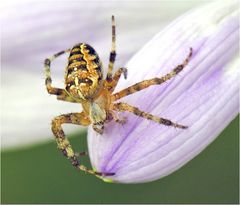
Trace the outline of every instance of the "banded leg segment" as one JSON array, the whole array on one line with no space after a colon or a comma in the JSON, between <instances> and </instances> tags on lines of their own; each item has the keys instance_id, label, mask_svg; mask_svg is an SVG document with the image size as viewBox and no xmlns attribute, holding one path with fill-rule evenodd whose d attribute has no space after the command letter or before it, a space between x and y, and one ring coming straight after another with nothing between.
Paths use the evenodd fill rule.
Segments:
<instances>
[{"instance_id":1,"label":"banded leg segment","mask_svg":"<svg viewBox=\"0 0 240 205\"><path fill-rule=\"evenodd\" d=\"M116 103L113 108L114 110L121 111L125 111L130 112L136 115L147 119L150 120L154 121L160 124L166 125L167 126L171 126L177 128L186 129L187 127L188 126L181 125L173 122L167 119L158 117L146 112L142 111L136 107L131 106L126 103Z\"/></svg>"},{"instance_id":2,"label":"banded leg segment","mask_svg":"<svg viewBox=\"0 0 240 205\"><path fill-rule=\"evenodd\" d=\"M51 72L50 69L51 63L54 59L63 54L70 51L70 49L67 50L63 51L62 51L55 54L52 57L45 59L44 63L45 71L45 82L46 88L49 94L57 95L57 98L60 100L71 102L76 102L75 100L70 97L64 89L58 88L52 86Z\"/></svg>"},{"instance_id":3,"label":"banded leg segment","mask_svg":"<svg viewBox=\"0 0 240 205\"><path fill-rule=\"evenodd\" d=\"M111 93L112 92L115 90L115 86L116 87L121 76L123 73L125 80L127 77L127 69L125 68L119 68L114 75L112 81L108 82L107 83L108 89Z\"/></svg>"},{"instance_id":4,"label":"banded leg segment","mask_svg":"<svg viewBox=\"0 0 240 205\"><path fill-rule=\"evenodd\" d=\"M161 84L174 77L183 70L183 69L188 63L192 55L192 48L190 48L190 50L189 54L182 64L181 64L174 68L171 72L160 78L155 78L143 81L135 84L127 88L122 90L119 92L114 94L113 97L114 101L115 101L126 96L134 93L147 88L150 86L154 85L158 85Z\"/></svg>"},{"instance_id":5,"label":"banded leg segment","mask_svg":"<svg viewBox=\"0 0 240 205\"><path fill-rule=\"evenodd\" d=\"M113 15L112 18L112 44L109 60L109 62L107 76L107 81L111 81L112 79L112 72L116 56L116 34L115 19Z\"/></svg>"},{"instance_id":6,"label":"banded leg segment","mask_svg":"<svg viewBox=\"0 0 240 205\"><path fill-rule=\"evenodd\" d=\"M56 138L56 140L58 147L62 152L70 161L73 166L78 169L94 175L97 176L101 176L102 174L89 169L83 165L80 164L77 158L77 156L71 146L70 143L66 137L62 127L63 124L68 123L86 126L90 124L90 122L83 112L81 113L72 113L61 115L53 119L52 124L52 131Z\"/></svg>"}]
</instances>

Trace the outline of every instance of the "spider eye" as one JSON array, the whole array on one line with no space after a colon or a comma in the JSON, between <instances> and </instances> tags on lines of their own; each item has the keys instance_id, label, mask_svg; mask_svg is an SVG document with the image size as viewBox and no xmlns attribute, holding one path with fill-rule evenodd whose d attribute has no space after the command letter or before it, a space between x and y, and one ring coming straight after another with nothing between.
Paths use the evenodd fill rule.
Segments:
<instances>
[{"instance_id":1,"label":"spider eye","mask_svg":"<svg viewBox=\"0 0 240 205\"><path fill-rule=\"evenodd\" d=\"M93 82L92 80L88 78L83 78L85 79L81 79L79 82L80 84L83 83L88 85L91 86Z\"/></svg>"},{"instance_id":2,"label":"spider eye","mask_svg":"<svg viewBox=\"0 0 240 205\"><path fill-rule=\"evenodd\" d=\"M85 83L86 83L91 85L93 82L91 79L87 78L85 79Z\"/></svg>"}]
</instances>

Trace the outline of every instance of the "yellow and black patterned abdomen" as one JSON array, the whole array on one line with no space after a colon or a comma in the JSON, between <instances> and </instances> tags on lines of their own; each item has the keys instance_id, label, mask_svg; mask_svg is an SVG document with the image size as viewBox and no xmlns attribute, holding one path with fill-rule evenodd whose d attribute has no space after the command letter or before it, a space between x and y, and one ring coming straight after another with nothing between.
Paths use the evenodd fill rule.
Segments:
<instances>
[{"instance_id":1,"label":"yellow and black patterned abdomen","mask_svg":"<svg viewBox=\"0 0 240 205\"><path fill-rule=\"evenodd\" d=\"M70 54L68 60L68 65L66 69L66 79L65 77L66 90L75 97L83 99L87 99L92 98L96 95L101 86L103 74L102 73L102 64L97 53L91 46L87 44L82 43L76 45L71 49Z\"/></svg>"}]
</instances>

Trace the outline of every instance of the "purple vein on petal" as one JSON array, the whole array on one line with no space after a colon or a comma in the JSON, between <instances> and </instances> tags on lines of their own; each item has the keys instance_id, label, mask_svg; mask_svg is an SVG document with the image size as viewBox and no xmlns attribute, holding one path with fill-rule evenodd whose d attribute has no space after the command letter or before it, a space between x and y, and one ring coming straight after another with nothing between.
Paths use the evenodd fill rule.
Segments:
<instances>
[{"instance_id":1,"label":"purple vein on petal","mask_svg":"<svg viewBox=\"0 0 240 205\"><path fill-rule=\"evenodd\" d=\"M163 149L165 145L166 146L176 138L179 137L177 133L174 137L170 137L165 141L159 144L158 145L155 149L153 149L149 152L144 154L144 156L140 156L139 159L143 160L143 157L148 158L148 156L156 151L161 147L161 149ZM214 87L210 88L213 89L218 87L218 85L217 81L213 81L213 83L212 83ZM186 113L182 118L183 119L191 113L191 111L188 112L190 113ZM165 152L165 153L166 154L161 157L166 157L168 153L169 152ZM167 135L170 130L169 130L165 132L163 132ZM181 142L183 146L183 144L189 139L186 139L184 143L184 141ZM137 160L135 161L132 162L135 163L139 161L140 160ZM212 90L208 90L207 93L210 93L211 91ZM117 167L120 169L123 167ZM205 87L204 94L206 90L206 89ZM180 99L179 101L183 100L184 99ZM201 100L203 101L206 99L202 100L204 99ZM183 98L185 97L184 95ZM150 129L152 128L147 128ZM152 129L154 129L153 127Z\"/></svg>"},{"instance_id":2,"label":"purple vein on petal","mask_svg":"<svg viewBox=\"0 0 240 205\"><path fill-rule=\"evenodd\" d=\"M129 167L129 168L137 163L138 166L141 167L141 162L137 161L134 162L128 165ZM165 153L166 155L158 158L161 159L163 158L161 157L165 157L169 154L172 154L169 152L165 152ZM161 150L157 149L157 151L161 153L162 152L164 152L161 147ZM151 159L151 157L149 156L147 156L143 158L147 159ZM182 140L180 146L183 146L184 144L184 143ZM202 130L202 127L197 128L200 130ZM140 161L144 160L143 159L142 157ZM151 154L155 153L153 152L149 153ZM225 93L225 89L224 91L221 92ZM151 165L149 162L148 165ZM209 103L210 105L213 103ZM188 141L190 139L189 137ZM230 85L231 87L231 82ZM201 116L204 117L206 116ZM213 84L215 84L214 82ZM232 86L234 86L233 84ZM203 124L202 126L204 126ZM183 135L182 133L181 135ZM179 135L178 137L180 137ZM122 172L121 170L120 172Z\"/></svg>"},{"instance_id":3,"label":"purple vein on petal","mask_svg":"<svg viewBox=\"0 0 240 205\"><path fill-rule=\"evenodd\" d=\"M112 154L111 152L111 156L112 156L117 152L119 147L121 147L126 139L126 134L125 136L121 142L118 146ZM134 142L132 144L131 142L128 149L127 148L125 152L128 153L127 151L130 150L129 148L133 146L134 143L135 145L136 141L132 141ZM113 171L114 167L114 166L113 164L111 168L108 168L108 171ZM121 161L122 158L120 158L124 156L124 154L122 155L121 156L118 161L115 162L116 165L119 161ZM131 128L135 129L137 125L136 122L135 125ZM220 39L219 41L224 41L224 39ZM230 33L233 31L229 30ZM216 59L213 58L214 62ZM212 48L213 50L217 48ZM128 135L130 132L127 133L127 134ZM178 96L175 97L178 98ZM109 160L108 158L107 162ZM108 166L106 165L105 165L106 167ZM225 37L226 39L226 34ZM210 51L209 53L211 53Z\"/></svg>"},{"instance_id":4,"label":"purple vein on petal","mask_svg":"<svg viewBox=\"0 0 240 205\"><path fill-rule=\"evenodd\" d=\"M227 60L228 62L228 58L222 58L220 59L212 57L212 61L206 63L209 65L208 71L204 71L203 69L202 73L198 74L200 77L200 78L196 80L193 86L198 86L198 82L202 82L202 78L206 77L204 76L209 76L209 74L214 67L213 66L216 61L218 62L222 60L225 60L225 63L223 63L223 66L226 62ZM232 44L226 43L229 44L229 48L231 48L229 51L226 52L227 48L226 47L222 47L221 49L222 51L223 52L217 54L219 55L220 54L221 57L225 56L228 52L236 52L232 49L235 47L237 47L233 44L235 39L232 39L237 35L234 35L237 30L235 30L229 35L227 41L226 38L222 40L226 42L232 40L233 42ZM217 49L220 49L217 47L221 47L221 45L217 45L219 46L212 48L211 52L210 50L208 55L207 53L206 55L208 56L203 56L199 63L195 63L198 65L193 68L196 69L200 66L204 66L203 63L205 63L207 57L211 57L211 55L215 55L215 52L213 52ZM188 78L189 77L185 76L181 79L182 81L186 78ZM193 70L189 69L190 70L188 74L190 76L192 71ZM178 84L179 85L174 85L176 86L170 89L173 89L180 85ZM160 97L164 98L167 96L162 96ZM178 98L178 96L175 97ZM158 104L160 103L155 103ZM170 105L172 104L167 104ZM232 48L230 47L234 47Z\"/></svg>"},{"instance_id":5,"label":"purple vein on petal","mask_svg":"<svg viewBox=\"0 0 240 205\"><path fill-rule=\"evenodd\" d=\"M191 151L190 151L186 154L182 156L181 157L181 158L184 162L184 158L188 158L190 155L190 157L192 156L192 152L196 151L195 150L194 146ZM164 172L164 169L166 169L170 166L172 165L173 161L169 161L167 165L165 163L165 167L162 168L161 171ZM182 143L178 149L179 149L185 145L185 143L189 143L189 141L188 140L190 139L192 138L189 138L187 141L186 141ZM232 119L233 116L229 116L227 120L226 118L225 124L227 124L228 123L230 119ZM150 165L155 164L159 162L157 161L156 161L151 164L152 163L148 163L147 167L148 166L152 166ZM212 133L213 134L219 130L211 129ZM204 144L204 145L206 144L204 140L203 139L200 143ZM201 144L198 144L198 148L201 152L201 149L199 149L201 146ZM165 158L169 155L174 153L168 153L168 154L164 156ZM237 96L233 96L236 95L234 93L233 95L228 98L235 97ZM230 103L232 102L230 101L224 106L227 107L226 105ZM232 107L233 110L237 108L238 107ZM145 179L141 177L141 180L143 180ZM199 128L200 131L203 129ZM140 165L138 161L138 166ZM221 107L222 110L224 107ZM215 117L217 118L217 114ZM200 132L199 136L201 134ZM212 140L214 139L209 139ZM230 105L229 107L231 107ZM146 168L145 166L144 168ZM161 159L162 161L162 158Z\"/></svg>"},{"instance_id":6,"label":"purple vein on petal","mask_svg":"<svg viewBox=\"0 0 240 205\"><path fill-rule=\"evenodd\" d=\"M185 120L183 119L190 114L194 109L197 109L195 108L191 109L193 110L189 110L188 114L186 111L185 113L185 117L184 115L181 119ZM169 137L168 141L166 142L168 143L165 142L164 146L168 146L166 145L172 141L170 140L174 140L174 138ZM150 153L155 151L157 148L158 150L161 145L160 143L154 150L152 147L152 151ZM116 164L120 161L125 161L121 158L114 164ZM144 152L144 157L148 157L148 155L149 153L145 153ZM219 71L217 75L215 75L215 78L219 77L220 72ZM133 149L134 144L130 144L129 148L131 147ZM118 165L118 169L121 169L121 165L119 163ZM113 171L114 169L114 167L113 167L108 171ZM213 83L215 84L215 87L219 86L218 85L217 83ZM168 131L164 132L167 136ZM126 158L127 154L127 152L125 155ZM149 127L147 128L151 130L151 128L149 128ZM176 135L175 137L177 137L177 132ZM140 158L143 157L143 156L140 156ZM183 110L180 112L184 112ZM213 66L215 66L214 63ZM181 113L178 114L181 115ZM152 130L153 129L155 128L152 128ZM123 154L122 157L124 156ZM206 90L205 91L206 93ZM181 100L180 101L181 103Z\"/></svg>"},{"instance_id":7,"label":"purple vein on petal","mask_svg":"<svg viewBox=\"0 0 240 205\"><path fill-rule=\"evenodd\" d=\"M206 51L202 50L199 50L199 52L201 51L202 53L198 55L202 56L197 58L198 62L193 62L198 66L200 66L208 56L209 55L214 55L215 52L218 46L221 46L221 43L228 38L228 36L232 35L232 32L236 32L238 27L234 28L230 29L232 30L228 30L228 28L225 30L223 28L223 36L221 32L219 35L220 37L219 41L215 41L215 42L211 44L211 51L207 53L203 53ZM159 100L154 101L154 107L158 104L160 103L161 99L165 98L165 97L169 91L169 90L166 89L165 92L159 92ZM182 80L188 76L190 76L192 71L191 69L188 69L188 71L185 75L183 79L180 80ZM171 87L168 89L174 89L176 86L180 86L176 84L175 83L175 87ZM206 72L204 69L200 75L201 77L202 73ZM193 58L190 62L190 64L192 64ZM229 32L225 33L225 31L227 30ZM216 60L216 58L213 58L213 60ZM206 42L205 40L205 43L208 43L208 41ZM193 68L196 69L196 68L197 67ZM215 44L215 48L214 46ZM213 49L212 47L213 45ZM205 47L206 49L206 46Z\"/></svg>"},{"instance_id":8,"label":"purple vein on petal","mask_svg":"<svg viewBox=\"0 0 240 205\"><path fill-rule=\"evenodd\" d=\"M216 87L218 87L217 84ZM214 84L215 84L215 83L214 82Z\"/></svg>"}]
</instances>

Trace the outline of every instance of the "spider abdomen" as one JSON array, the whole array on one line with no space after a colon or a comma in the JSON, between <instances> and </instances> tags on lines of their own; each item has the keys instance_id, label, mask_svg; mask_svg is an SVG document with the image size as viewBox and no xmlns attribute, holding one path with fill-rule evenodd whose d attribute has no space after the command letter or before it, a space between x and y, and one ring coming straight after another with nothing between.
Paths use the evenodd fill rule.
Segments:
<instances>
[{"instance_id":1,"label":"spider abdomen","mask_svg":"<svg viewBox=\"0 0 240 205\"><path fill-rule=\"evenodd\" d=\"M75 97L79 97L83 99L94 97L95 94L99 91L102 80L102 64L97 53L89 44L81 43L76 45L71 49L70 54L68 60L68 65L66 71L66 80L65 78L66 89L69 93Z\"/></svg>"}]
</instances>

